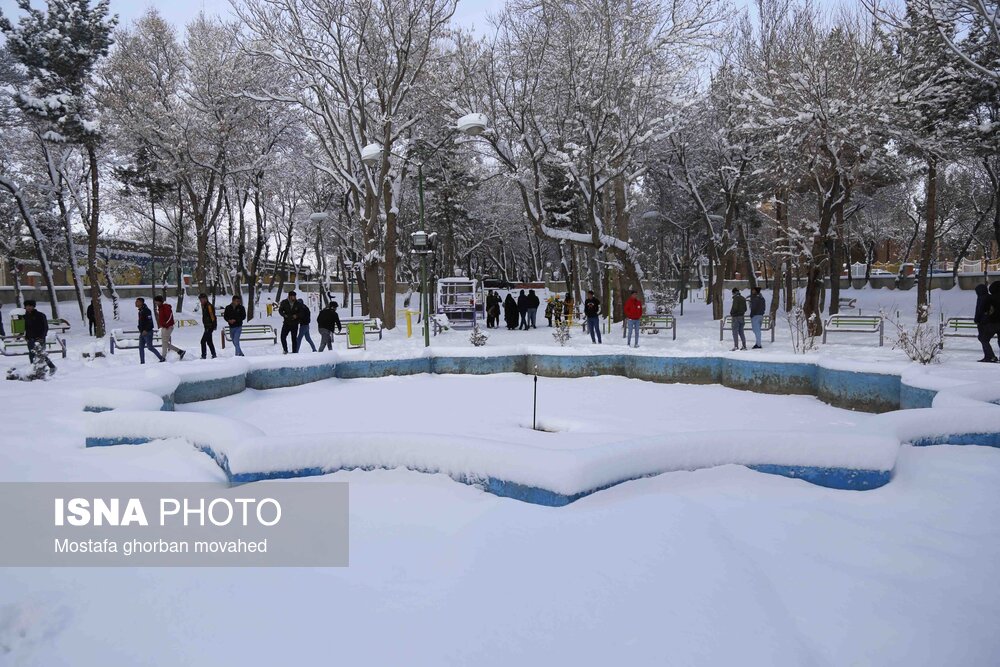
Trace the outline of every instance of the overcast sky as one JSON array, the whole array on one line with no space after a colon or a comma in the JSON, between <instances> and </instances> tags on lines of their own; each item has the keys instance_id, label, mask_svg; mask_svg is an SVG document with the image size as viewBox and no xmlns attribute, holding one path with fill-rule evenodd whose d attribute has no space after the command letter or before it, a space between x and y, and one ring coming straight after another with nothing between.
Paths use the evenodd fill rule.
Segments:
<instances>
[{"instance_id":1,"label":"overcast sky","mask_svg":"<svg viewBox=\"0 0 1000 667\"><path fill-rule=\"evenodd\" d=\"M118 14L122 24L127 24L143 14L149 6L155 6L163 16L177 25L182 27L201 11L211 14L226 16L233 16L229 0L111 0L112 11ZM500 0L459 0L455 18L460 25L471 28L476 27L482 30L486 25L486 18L491 9L501 6ZM16 0L0 0L0 8L7 17L18 11ZM45 7L45 0L31 0L34 7Z\"/></svg>"}]
</instances>

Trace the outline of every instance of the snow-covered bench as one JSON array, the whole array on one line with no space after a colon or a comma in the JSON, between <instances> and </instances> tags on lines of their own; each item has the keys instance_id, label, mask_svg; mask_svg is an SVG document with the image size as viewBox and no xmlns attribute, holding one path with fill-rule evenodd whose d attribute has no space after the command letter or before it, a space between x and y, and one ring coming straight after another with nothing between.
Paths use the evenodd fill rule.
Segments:
<instances>
[{"instance_id":1,"label":"snow-covered bench","mask_svg":"<svg viewBox=\"0 0 1000 667\"><path fill-rule=\"evenodd\" d=\"M15 335L23 335L24 331L23 310L18 310L20 314L12 313L11 326L11 333ZM57 331L61 333L65 333L70 330L71 326L67 320L60 318L48 319L48 329L51 331Z\"/></svg>"},{"instance_id":2,"label":"snow-covered bench","mask_svg":"<svg viewBox=\"0 0 1000 667\"><path fill-rule=\"evenodd\" d=\"M829 317L825 323L822 342L826 343L828 333L877 333L879 337L879 346L884 346L884 322L881 316L842 315L838 314Z\"/></svg>"},{"instance_id":3,"label":"snow-covered bench","mask_svg":"<svg viewBox=\"0 0 1000 667\"><path fill-rule=\"evenodd\" d=\"M670 330L672 333L672 339L676 341L677 330L675 317L671 315L646 315L642 317L640 325L640 331L644 333L657 334L662 330Z\"/></svg>"},{"instance_id":4,"label":"snow-covered bench","mask_svg":"<svg viewBox=\"0 0 1000 667\"><path fill-rule=\"evenodd\" d=\"M839 309L856 309L857 298L839 297L838 303Z\"/></svg>"},{"instance_id":5,"label":"snow-covered bench","mask_svg":"<svg viewBox=\"0 0 1000 667\"><path fill-rule=\"evenodd\" d=\"M266 324L244 324L241 328L240 342L251 341L271 341L272 344L276 344L278 338L277 333L273 326ZM221 347L225 348L227 341L232 342L232 337L230 327L223 327L221 335Z\"/></svg>"},{"instance_id":6,"label":"snow-covered bench","mask_svg":"<svg viewBox=\"0 0 1000 667\"><path fill-rule=\"evenodd\" d=\"M978 326L972 318L965 318L953 317L946 320L940 324L940 348L944 348L944 337L978 337Z\"/></svg>"},{"instance_id":7,"label":"snow-covered bench","mask_svg":"<svg viewBox=\"0 0 1000 667\"><path fill-rule=\"evenodd\" d=\"M113 355L116 349L139 349L139 330L131 330L113 329L111 333L110 342L110 351ZM158 330L153 330L153 344L158 345L163 341Z\"/></svg>"},{"instance_id":8,"label":"snow-covered bench","mask_svg":"<svg viewBox=\"0 0 1000 667\"><path fill-rule=\"evenodd\" d=\"M24 356L29 354L27 340L21 336L8 336L0 338L0 355L5 356ZM50 335L46 340L46 350L48 353L55 352L59 352L64 359L66 356L67 350L65 340L55 335Z\"/></svg>"},{"instance_id":9,"label":"snow-covered bench","mask_svg":"<svg viewBox=\"0 0 1000 667\"><path fill-rule=\"evenodd\" d=\"M772 343L775 341L775 323L769 314L764 314L762 322L762 331L770 331L770 339ZM732 326L732 316L726 316L720 322L720 341L724 340L724 333L731 330ZM746 316L745 320L749 329L750 317Z\"/></svg>"}]
</instances>

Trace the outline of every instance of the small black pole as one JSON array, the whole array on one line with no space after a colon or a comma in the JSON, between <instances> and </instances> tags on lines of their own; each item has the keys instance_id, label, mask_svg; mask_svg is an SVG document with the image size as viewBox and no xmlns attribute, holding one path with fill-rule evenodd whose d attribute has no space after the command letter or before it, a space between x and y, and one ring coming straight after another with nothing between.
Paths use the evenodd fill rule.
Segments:
<instances>
[{"instance_id":1,"label":"small black pole","mask_svg":"<svg viewBox=\"0 0 1000 667\"><path fill-rule=\"evenodd\" d=\"M537 418L537 385L538 379L537 370L537 366L535 366L534 383L534 389L533 412L533 419L532 426L533 430L537 430L536 422Z\"/></svg>"}]
</instances>

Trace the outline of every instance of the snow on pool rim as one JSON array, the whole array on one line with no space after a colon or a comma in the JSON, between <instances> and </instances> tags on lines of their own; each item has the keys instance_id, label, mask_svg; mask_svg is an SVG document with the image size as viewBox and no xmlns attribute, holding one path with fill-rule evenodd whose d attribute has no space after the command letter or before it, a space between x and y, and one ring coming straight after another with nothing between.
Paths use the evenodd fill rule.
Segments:
<instances>
[{"instance_id":1,"label":"snow on pool rim","mask_svg":"<svg viewBox=\"0 0 1000 667\"><path fill-rule=\"evenodd\" d=\"M405 467L420 472L441 473L496 494L544 505L564 505L593 492L633 479L674 471L737 463L763 472L799 478L827 487L858 490L880 487L890 480L900 442L1000 445L1000 407L985 401L1000 399L1000 382L978 382L935 389L933 381L909 384L896 369L888 370L882 365L828 365L809 360L750 360L716 356L611 355L537 354L517 348L484 356L448 355L436 350L418 356L383 359L337 353L297 358L282 364L271 358L259 364L252 360L223 361L186 372L160 371L178 379L174 393L162 395L164 411L135 410L124 400L111 400L117 405L94 405L101 397L88 402L89 408L110 410L87 418L87 446L138 444L168 437L182 437L214 458L233 485L261 480L320 475L343 470ZM239 393L246 389L292 386L331 377L381 377L429 372L479 375L538 367L540 375L571 377L598 375L648 376L650 369L684 370L695 373L698 384L718 378L720 384L751 390L812 388L824 403L851 399L850 390L873 398L875 406L884 407L896 391L896 405L925 404L933 407L899 410L873 416L856 427L839 430L703 431L665 434L576 450L543 450L480 438L413 435L400 442L400 433L320 433L300 437L293 448L247 423L215 415L171 412L173 401L189 402ZM170 382L155 374L152 382L161 388ZM676 374L643 379L679 381Z\"/></svg>"}]
</instances>

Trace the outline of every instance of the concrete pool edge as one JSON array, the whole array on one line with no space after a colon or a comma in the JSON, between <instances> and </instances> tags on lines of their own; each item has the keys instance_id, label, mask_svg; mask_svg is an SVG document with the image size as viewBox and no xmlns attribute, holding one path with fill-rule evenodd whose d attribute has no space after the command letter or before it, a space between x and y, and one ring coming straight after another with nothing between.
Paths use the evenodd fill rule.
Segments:
<instances>
[{"instance_id":1,"label":"concrete pool edge","mask_svg":"<svg viewBox=\"0 0 1000 667\"><path fill-rule=\"evenodd\" d=\"M162 396L163 410L171 410L173 403L194 402L238 394L246 388L267 389L294 386L335 377L340 379L386 377L425 373L481 375L512 372L528 373L537 371L540 376L573 378L607 375L670 383L714 384L761 393L813 395L834 407L881 412L887 417L932 406L940 390L907 384L900 373L861 369L828 367L812 361L771 361L712 356L569 355L524 353L476 356L431 354L397 359L339 359L335 353L318 360L298 360L286 366L268 358L262 363L244 362L228 367L221 363L209 377L179 378L173 392ZM830 488L858 490L877 488L891 480L893 464L864 468L792 465L771 460L730 461L757 471L799 479ZM472 484L493 494L542 505L561 506L597 491L629 480L676 470L694 470L709 465L649 471L626 476L595 488L566 492L484 473L467 476L450 474L456 481ZM420 472L442 472L430 466L361 464L344 467L317 465L276 470L232 470L225 448L199 438L188 438L195 446L213 457L233 484L272 479L319 475L341 470L403 467ZM989 419L986 428L979 424L945 433L931 427L922 433L895 434L896 446L904 442L919 444L982 444L1000 447L1000 408L985 400L975 402ZM111 430L87 434L86 447L146 442L170 436L153 432L139 435ZM953 415L946 423L965 423L968 408L933 408L933 417ZM120 406L99 406L90 401L85 409L93 412L121 410Z\"/></svg>"}]
</instances>

